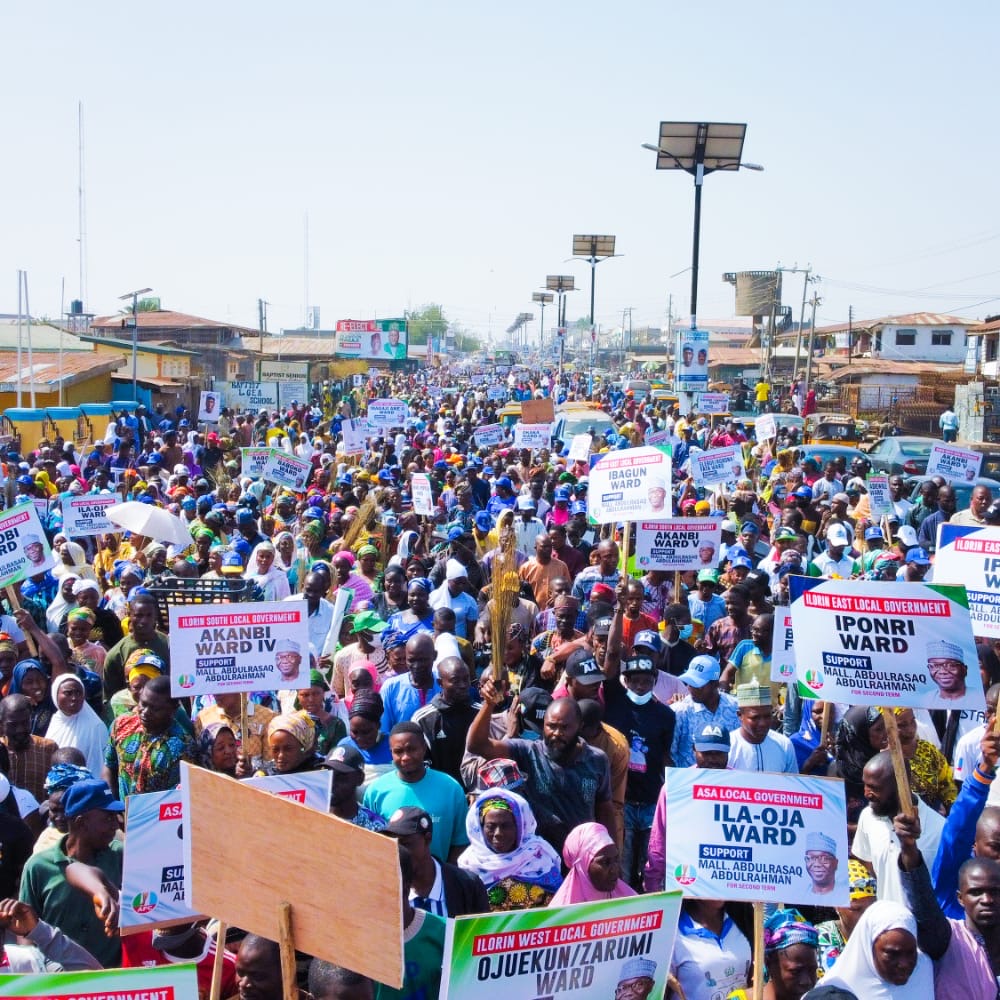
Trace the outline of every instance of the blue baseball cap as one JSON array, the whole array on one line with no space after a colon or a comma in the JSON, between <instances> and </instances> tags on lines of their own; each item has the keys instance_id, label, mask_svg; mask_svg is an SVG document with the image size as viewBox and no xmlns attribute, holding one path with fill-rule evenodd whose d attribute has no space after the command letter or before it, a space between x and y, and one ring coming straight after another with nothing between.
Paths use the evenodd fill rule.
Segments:
<instances>
[{"instance_id":1,"label":"blue baseball cap","mask_svg":"<svg viewBox=\"0 0 1000 1000\"><path fill-rule=\"evenodd\" d=\"M64 793L61 802L65 818L70 819L92 810L99 810L109 812L124 812L125 807L124 803L114 798L106 782L98 779L84 779L69 786Z\"/></svg>"},{"instance_id":2,"label":"blue baseball cap","mask_svg":"<svg viewBox=\"0 0 1000 1000\"><path fill-rule=\"evenodd\" d=\"M864 537L865 541L868 541L876 539L884 540L884 535L881 528L878 526L871 526L865 530Z\"/></svg>"},{"instance_id":3,"label":"blue baseball cap","mask_svg":"<svg viewBox=\"0 0 1000 1000\"><path fill-rule=\"evenodd\" d=\"M639 647L651 649L655 652L659 652L662 647L662 643L658 634L650 628L639 632L635 637L633 644L633 650Z\"/></svg>"},{"instance_id":4,"label":"blue baseball cap","mask_svg":"<svg viewBox=\"0 0 1000 1000\"><path fill-rule=\"evenodd\" d=\"M713 681L718 681L721 675L721 668L719 663L715 658L708 655L698 655L691 660L686 671L678 677L681 681L690 687L700 688Z\"/></svg>"},{"instance_id":5,"label":"blue baseball cap","mask_svg":"<svg viewBox=\"0 0 1000 1000\"><path fill-rule=\"evenodd\" d=\"M931 561L927 552L923 547L913 547L908 550L906 554L905 561L911 564L925 566L931 565Z\"/></svg>"},{"instance_id":6,"label":"blue baseball cap","mask_svg":"<svg viewBox=\"0 0 1000 1000\"><path fill-rule=\"evenodd\" d=\"M509 477L505 476L501 476L496 480L495 485L498 488L504 487L513 491L513 484Z\"/></svg>"},{"instance_id":7,"label":"blue baseball cap","mask_svg":"<svg viewBox=\"0 0 1000 1000\"><path fill-rule=\"evenodd\" d=\"M569 501L571 494L569 488L565 486L560 486L555 489L554 494L554 499L556 502L565 501Z\"/></svg>"},{"instance_id":8,"label":"blue baseball cap","mask_svg":"<svg viewBox=\"0 0 1000 1000\"><path fill-rule=\"evenodd\" d=\"M485 511L481 511L476 514L474 519L476 527L481 531L486 532L490 531L492 528L492 519L489 513Z\"/></svg>"},{"instance_id":9,"label":"blue baseball cap","mask_svg":"<svg viewBox=\"0 0 1000 1000\"><path fill-rule=\"evenodd\" d=\"M447 539L449 542L453 542L462 538L465 533L463 528L459 526L454 526L448 530Z\"/></svg>"},{"instance_id":10,"label":"blue baseball cap","mask_svg":"<svg viewBox=\"0 0 1000 1000\"><path fill-rule=\"evenodd\" d=\"M570 511L572 515L581 514L587 514L587 503L581 500L577 500L571 505Z\"/></svg>"}]
</instances>

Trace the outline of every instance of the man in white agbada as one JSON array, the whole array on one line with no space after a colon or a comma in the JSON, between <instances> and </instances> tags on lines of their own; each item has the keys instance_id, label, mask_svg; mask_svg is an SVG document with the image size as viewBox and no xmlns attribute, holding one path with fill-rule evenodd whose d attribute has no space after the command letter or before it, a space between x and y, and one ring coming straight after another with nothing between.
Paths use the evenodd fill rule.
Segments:
<instances>
[{"instance_id":1,"label":"man in white agbada","mask_svg":"<svg viewBox=\"0 0 1000 1000\"><path fill-rule=\"evenodd\" d=\"M771 730L772 718L771 689L769 685L751 683L738 686L736 690L740 728L731 733L730 767L743 770L792 773L798 774L797 759L790 739Z\"/></svg>"}]
</instances>

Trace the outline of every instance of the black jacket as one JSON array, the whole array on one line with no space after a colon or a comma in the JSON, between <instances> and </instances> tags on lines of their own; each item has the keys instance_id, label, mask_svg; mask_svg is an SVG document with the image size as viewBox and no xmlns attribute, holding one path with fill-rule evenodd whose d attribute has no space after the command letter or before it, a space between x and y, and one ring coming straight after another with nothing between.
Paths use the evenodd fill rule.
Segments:
<instances>
[{"instance_id":1,"label":"black jacket","mask_svg":"<svg viewBox=\"0 0 1000 1000\"><path fill-rule=\"evenodd\" d=\"M490 913L490 905L485 886L477 876L447 862L439 862L446 904L449 918L469 914Z\"/></svg>"}]
</instances>

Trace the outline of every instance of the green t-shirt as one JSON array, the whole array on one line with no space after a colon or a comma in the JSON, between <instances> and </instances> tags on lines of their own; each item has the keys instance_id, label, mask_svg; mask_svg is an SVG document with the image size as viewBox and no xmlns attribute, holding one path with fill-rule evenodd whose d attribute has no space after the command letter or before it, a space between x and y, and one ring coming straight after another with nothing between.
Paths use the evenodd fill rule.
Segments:
<instances>
[{"instance_id":1,"label":"green t-shirt","mask_svg":"<svg viewBox=\"0 0 1000 1000\"><path fill-rule=\"evenodd\" d=\"M446 923L446 919L416 908L411 924L404 929L404 980L401 990L380 983L375 986L375 1000L437 1000L440 990Z\"/></svg>"}]
</instances>

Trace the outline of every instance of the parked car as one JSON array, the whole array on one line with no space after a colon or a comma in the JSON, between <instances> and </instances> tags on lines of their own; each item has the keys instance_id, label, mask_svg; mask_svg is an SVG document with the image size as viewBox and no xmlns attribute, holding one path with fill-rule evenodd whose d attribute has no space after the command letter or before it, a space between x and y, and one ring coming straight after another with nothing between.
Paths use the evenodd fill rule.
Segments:
<instances>
[{"instance_id":1,"label":"parked car","mask_svg":"<svg viewBox=\"0 0 1000 1000\"><path fill-rule=\"evenodd\" d=\"M825 467L826 463L843 457L845 470L850 472L852 462L857 458L866 458L865 453L859 449L847 446L826 444L800 446L797 451L800 460L808 458L812 458L816 460L821 470Z\"/></svg>"},{"instance_id":2,"label":"parked car","mask_svg":"<svg viewBox=\"0 0 1000 1000\"><path fill-rule=\"evenodd\" d=\"M979 475L1000 479L1000 444L987 442L959 442L957 447L981 453L983 457Z\"/></svg>"},{"instance_id":3,"label":"parked car","mask_svg":"<svg viewBox=\"0 0 1000 1000\"><path fill-rule=\"evenodd\" d=\"M596 437L604 434L609 431L616 432L615 424L608 413L592 405L567 404L556 411L555 415L556 419L552 429L552 437L568 446L576 434L591 433Z\"/></svg>"},{"instance_id":4,"label":"parked car","mask_svg":"<svg viewBox=\"0 0 1000 1000\"><path fill-rule=\"evenodd\" d=\"M986 477L980 477L970 482L954 480L950 484L956 496L956 507L958 511L969 509L972 491L978 486L988 487L992 492L995 498L1000 497L1000 480ZM919 499L921 485L932 477L925 475L918 476L905 476L904 481L904 493L908 493L909 498L913 503Z\"/></svg>"},{"instance_id":5,"label":"parked car","mask_svg":"<svg viewBox=\"0 0 1000 1000\"><path fill-rule=\"evenodd\" d=\"M927 437L909 436L894 436L880 439L874 443L868 451L868 457L871 462L873 471L877 473L912 475L921 475L925 473L931 449L934 444L939 443L937 439Z\"/></svg>"}]
</instances>

